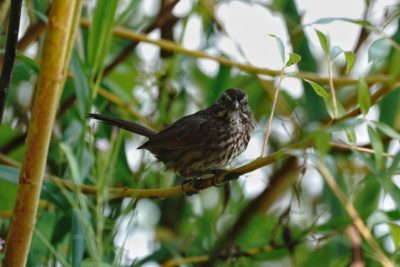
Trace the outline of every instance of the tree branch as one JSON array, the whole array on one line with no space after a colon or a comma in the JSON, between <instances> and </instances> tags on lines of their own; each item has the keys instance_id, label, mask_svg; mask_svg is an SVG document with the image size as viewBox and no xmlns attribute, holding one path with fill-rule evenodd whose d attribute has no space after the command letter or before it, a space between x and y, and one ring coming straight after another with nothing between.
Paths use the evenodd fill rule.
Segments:
<instances>
[{"instance_id":1,"label":"tree branch","mask_svg":"<svg viewBox=\"0 0 400 267\"><path fill-rule=\"evenodd\" d=\"M122 38L134 40L141 42L147 42L158 46L162 49L179 53L198 58L204 58L212 60L224 65L237 68L243 71L259 74L262 74L275 77L280 75L281 71L257 67L247 64L238 63L227 58L219 56L213 56L202 51L196 50L190 50L170 41L162 39L155 40L148 37L147 35L136 32L123 27L116 27L114 30L114 34ZM301 72L291 73L289 72L284 75L297 78L306 79L322 84L329 84L329 77L322 77L314 73L306 72ZM384 83L390 83L392 78L388 75L378 74L369 76L366 80L367 84ZM358 83L358 79L354 79L347 77L337 77L332 80L336 86L353 85ZM90 22L85 19L81 19L81 25L85 27L90 27Z\"/></svg>"}]
</instances>

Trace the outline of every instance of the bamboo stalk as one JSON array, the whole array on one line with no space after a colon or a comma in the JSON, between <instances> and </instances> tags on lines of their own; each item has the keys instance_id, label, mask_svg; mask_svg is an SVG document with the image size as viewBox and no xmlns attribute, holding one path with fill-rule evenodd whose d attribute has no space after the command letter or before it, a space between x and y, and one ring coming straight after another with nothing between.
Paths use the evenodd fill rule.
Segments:
<instances>
[{"instance_id":1,"label":"bamboo stalk","mask_svg":"<svg viewBox=\"0 0 400 267\"><path fill-rule=\"evenodd\" d=\"M60 0L54 0L52 5L49 17L49 25L42 55L42 63L32 110L32 119L29 126L26 148L23 165L22 166L13 217L11 222L6 246L5 257L3 262L3 266L25 266L35 224L39 200L45 169L50 138L56 114L66 75L65 68L69 61L68 54L69 56L68 48L71 49L70 41L73 22L74 13L77 9L75 0L66 1Z\"/></svg>"}]
</instances>

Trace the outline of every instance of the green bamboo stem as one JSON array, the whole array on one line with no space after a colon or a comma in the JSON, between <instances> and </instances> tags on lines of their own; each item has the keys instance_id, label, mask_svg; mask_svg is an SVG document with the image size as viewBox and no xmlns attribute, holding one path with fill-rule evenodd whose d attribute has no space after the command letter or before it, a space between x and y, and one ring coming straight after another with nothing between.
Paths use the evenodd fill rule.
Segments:
<instances>
[{"instance_id":1,"label":"green bamboo stem","mask_svg":"<svg viewBox=\"0 0 400 267\"><path fill-rule=\"evenodd\" d=\"M41 71L38 80L32 111L32 118L29 127L24 160L21 170L13 216L8 235L3 266L25 266L29 250L36 219L39 200L47 158L49 144L56 114L65 79L66 67L69 61L68 55L69 55L68 49L72 48L70 40L74 36L71 36L71 28L73 24L74 11L76 11L76 0L67 1L59 0L55 0L52 4L48 22L48 30L42 55L42 60Z\"/></svg>"}]
</instances>

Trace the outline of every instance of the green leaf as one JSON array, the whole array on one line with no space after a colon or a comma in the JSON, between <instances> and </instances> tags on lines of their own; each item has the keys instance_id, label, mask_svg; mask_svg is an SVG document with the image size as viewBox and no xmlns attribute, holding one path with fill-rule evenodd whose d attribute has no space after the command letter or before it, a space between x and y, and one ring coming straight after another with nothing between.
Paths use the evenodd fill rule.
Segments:
<instances>
[{"instance_id":1,"label":"green leaf","mask_svg":"<svg viewBox=\"0 0 400 267\"><path fill-rule=\"evenodd\" d=\"M316 132L314 138L314 143L316 148L322 157L326 155L329 152L331 139L331 135L329 132L322 130L320 130Z\"/></svg>"},{"instance_id":2,"label":"green leaf","mask_svg":"<svg viewBox=\"0 0 400 267\"><path fill-rule=\"evenodd\" d=\"M371 26L371 23L365 20L349 19L351 18L341 17L332 17L328 18L322 18L315 21L310 24L327 24L336 21L342 21L351 23L356 24L362 26Z\"/></svg>"},{"instance_id":3,"label":"green leaf","mask_svg":"<svg viewBox=\"0 0 400 267\"><path fill-rule=\"evenodd\" d=\"M361 183L357 186L354 199L354 205L359 212L363 220L365 220L378 208L379 198L381 191L381 187L379 182L375 174L371 173L364 177Z\"/></svg>"},{"instance_id":4,"label":"green leaf","mask_svg":"<svg viewBox=\"0 0 400 267\"><path fill-rule=\"evenodd\" d=\"M383 168L383 155L382 155L384 151L383 143L379 134L375 129L370 126L368 126L368 133L372 147L373 148L375 152L374 154L375 160L375 164L377 168L378 169L380 169L382 166Z\"/></svg>"},{"instance_id":5,"label":"green leaf","mask_svg":"<svg viewBox=\"0 0 400 267\"><path fill-rule=\"evenodd\" d=\"M329 96L325 89L323 87L316 83L310 80L306 79L304 79L304 81L311 85L312 88L317 95L321 97L325 100L327 100Z\"/></svg>"},{"instance_id":6,"label":"green leaf","mask_svg":"<svg viewBox=\"0 0 400 267\"><path fill-rule=\"evenodd\" d=\"M358 85L357 88L358 97L358 101L361 111L363 114L367 114L369 109L371 106L371 99L369 89L367 84L364 79L359 79Z\"/></svg>"},{"instance_id":7,"label":"green leaf","mask_svg":"<svg viewBox=\"0 0 400 267\"><path fill-rule=\"evenodd\" d=\"M14 184L18 184L19 178L20 169L14 167L4 166L5 165L0 165L0 179L8 182Z\"/></svg>"},{"instance_id":8,"label":"green leaf","mask_svg":"<svg viewBox=\"0 0 400 267\"><path fill-rule=\"evenodd\" d=\"M353 129L361 124L365 122L365 120L360 118L350 118L345 120L344 120L337 123L329 127L329 128L331 132L335 131L339 131L347 128L351 128Z\"/></svg>"},{"instance_id":9,"label":"green leaf","mask_svg":"<svg viewBox=\"0 0 400 267\"><path fill-rule=\"evenodd\" d=\"M400 51L394 49L390 58L390 67L388 68L391 76L392 76L393 79L396 79L400 74Z\"/></svg>"},{"instance_id":10,"label":"green leaf","mask_svg":"<svg viewBox=\"0 0 400 267\"><path fill-rule=\"evenodd\" d=\"M40 66L37 61L30 57L19 51L17 51L16 54L19 60L20 60L26 63L30 66L35 73L39 73L40 71Z\"/></svg>"},{"instance_id":11,"label":"green leaf","mask_svg":"<svg viewBox=\"0 0 400 267\"><path fill-rule=\"evenodd\" d=\"M73 180L77 183L81 183L82 181L81 173L78 166L79 166L76 158L73 153L72 148L68 145L64 143L60 143L60 147L61 149L64 153L67 159L71 172Z\"/></svg>"},{"instance_id":12,"label":"green leaf","mask_svg":"<svg viewBox=\"0 0 400 267\"><path fill-rule=\"evenodd\" d=\"M370 46L368 50L368 62L378 62L383 60L386 58L390 51L390 42L386 39L384 37L373 42Z\"/></svg>"},{"instance_id":13,"label":"green leaf","mask_svg":"<svg viewBox=\"0 0 400 267\"><path fill-rule=\"evenodd\" d=\"M75 267L81 266L84 254L85 249L84 230L84 226L83 228L82 223L79 217L80 215L79 211L75 207L72 211L71 222L72 240L72 266Z\"/></svg>"},{"instance_id":14,"label":"green leaf","mask_svg":"<svg viewBox=\"0 0 400 267\"><path fill-rule=\"evenodd\" d=\"M12 209L14 205L16 196L17 186L19 179L19 174L20 170L16 168L2 165L0 165L0 188L2 189L2 193L0 195L0 210L12 210Z\"/></svg>"},{"instance_id":15,"label":"green leaf","mask_svg":"<svg viewBox=\"0 0 400 267\"><path fill-rule=\"evenodd\" d=\"M278 47L282 62L283 64L285 61L285 56L286 52L285 51L285 47L280 37L277 36L272 34L269 34L269 36L273 37L276 41Z\"/></svg>"},{"instance_id":16,"label":"green leaf","mask_svg":"<svg viewBox=\"0 0 400 267\"><path fill-rule=\"evenodd\" d=\"M301 56L295 53L289 53L289 58L285 66L286 67L288 67L296 64L301 61Z\"/></svg>"},{"instance_id":17,"label":"green leaf","mask_svg":"<svg viewBox=\"0 0 400 267\"><path fill-rule=\"evenodd\" d=\"M357 138L355 133L355 129L353 128L346 128L345 131L346 136L349 142L354 144L355 142L356 144Z\"/></svg>"},{"instance_id":18,"label":"green leaf","mask_svg":"<svg viewBox=\"0 0 400 267\"><path fill-rule=\"evenodd\" d=\"M76 94L78 110L82 120L86 117L90 107L89 106L90 101L86 101L89 99L90 91L88 80L87 70L84 68L84 64L80 59L76 49L74 49L71 59L70 66L72 72L74 76L73 82L74 84L74 89Z\"/></svg>"},{"instance_id":19,"label":"green leaf","mask_svg":"<svg viewBox=\"0 0 400 267\"><path fill-rule=\"evenodd\" d=\"M336 100L337 114L336 113L334 109L332 97L330 94L326 100L325 98L325 104L327 111L331 118L339 118L347 113L341 102L337 101Z\"/></svg>"},{"instance_id":20,"label":"green leaf","mask_svg":"<svg viewBox=\"0 0 400 267\"><path fill-rule=\"evenodd\" d=\"M111 1L107 0L100 0L96 2L96 7L94 12L93 21L89 32L89 36L87 52L88 56L88 62L93 75L94 75L100 70L103 65L109 46L111 42L112 34L112 29L114 25L114 17L118 4L118 0Z\"/></svg>"},{"instance_id":21,"label":"green leaf","mask_svg":"<svg viewBox=\"0 0 400 267\"><path fill-rule=\"evenodd\" d=\"M328 56L329 56L329 43L326 36L320 31L315 29L315 31L317 35L318 39L323 50L325 55Z\"/></svg>"},{"instance_id":22,"label":"green leaf","mask_svg":"<svg viewBox=\"0 0 400 267\"><path fill-rule=\"evenodd\" d=\"M345 51L344 53L346 61L346 74L348 74L352 69L354 65L356 59L355 54L351 51Z\"/></svg>"},{"instance_id":23,"label":"green leaf","mask_svg":"<svg viewBox=\"0 0 400 267\"><path fill-rule=\"evenodd\" d=\"M396 252L399 249L400 245L400 227L399 225L395 223L391 223L390 225L391 231L391 235L394 243L395 249Z\"/></svg>"},{"instance_id":24,"label":"green leaf","mask_svg":"<svg viewBox=\"0 0 400 267\"><path fill-rule=\"evenodd\" d=\"M333 46L330 50L330 56L331 60L333 60L337 58L340 54L344 52L339 46Z\"/></svg>"},{"instance_id":25,"label":"green leaf","mask_svg":"<svg viewBox=\"0 0 400 267\"><path fill-rule=\"evenodd\" d=\"M120 13L116 22L117 25L122 24L124 24L125 21L128 20L130 14L134 14L133 12L137 11L138 7L140 3L140 1L131 1L123 11L123 12Z\"/></svg>"},{"instance_id":26,"label":"green leaf","mask_svg":"<svg viewBox=\"0 0 400 267\"><path fill-rule=\"evenodd\" d=\"M395 130L386 124L378 121L373 121L374 125L383 133L388 136L394 139L396 139L400 141L400 134Z\"/></svg>"}]
</instances>

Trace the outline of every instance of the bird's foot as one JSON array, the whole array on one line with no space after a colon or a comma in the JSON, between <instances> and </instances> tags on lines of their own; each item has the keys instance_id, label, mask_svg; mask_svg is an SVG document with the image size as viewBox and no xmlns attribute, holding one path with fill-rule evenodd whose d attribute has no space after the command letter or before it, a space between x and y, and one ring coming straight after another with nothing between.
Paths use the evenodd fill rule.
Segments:
<instances>
[{"instance_id":1,"label":"bird's foot","mask_svg":"<svg viewBox=\"0 0 400 267\"><path fill-rule=\"evenodd\" d=\"M213 186L218 187L222 186L228 181L236 179L241 175L238 173L223 169L217 169L212 171L213 175L213 180L212 182ZM218 178L222 175L224 175L222 182L218 182Z\"/></svg>"},{"instance_id":2,"label":"bird's foot","mask_svg":"<svg viewBox=\"0 0 400 267\"><path fill-rule=\"evenodd\" d=\"M205 188L205 183L204 179L200 179L202 178L198 176L197 177L187 178L184 179L181 185L181 190L188 196L190 196L197 193L201 190Z\"/></svg>"}]
</instances>

